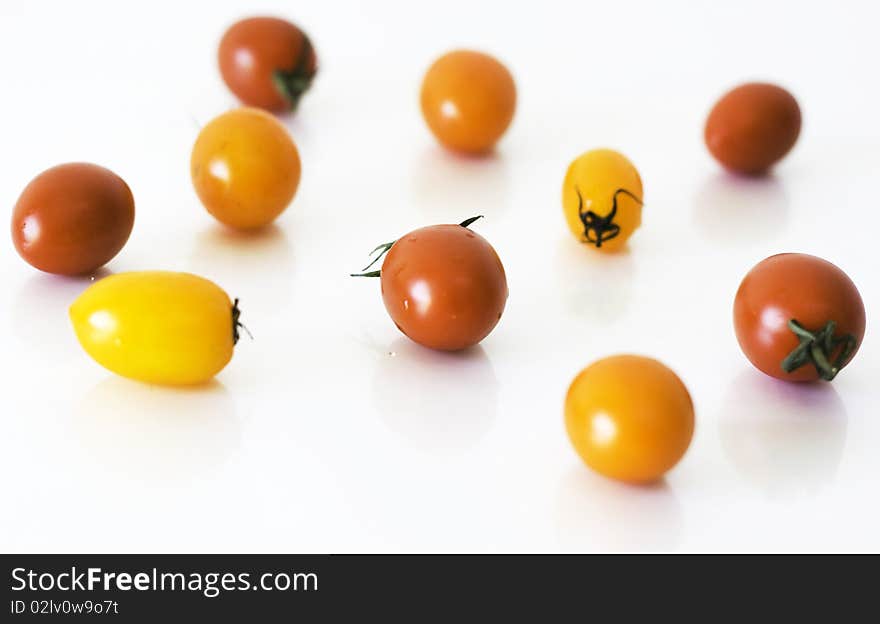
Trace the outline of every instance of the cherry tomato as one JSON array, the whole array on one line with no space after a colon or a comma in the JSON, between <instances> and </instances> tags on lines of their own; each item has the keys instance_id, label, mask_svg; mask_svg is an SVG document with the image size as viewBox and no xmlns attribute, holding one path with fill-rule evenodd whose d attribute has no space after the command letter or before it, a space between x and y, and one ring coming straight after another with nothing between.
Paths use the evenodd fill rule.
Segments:
<instances>
[{"instance_id":1,"label":"cherry tomato","mask_svg":"<svg viewBox=\"0 0 880 624\"><path fill-rule=\"evenodd\" d=\"M218 57L222 78L232 92L245 104L276 112L295 110L302 95L310 86L317 70L316 55L309 39L297 26L284 20L270 17L253 17L236 22L226 31L219 46Z\"/></svg>"},{"instance_id":2,"label":"cherry tomato","mask_svg":"<svg viewBox=\"0 0 880 624\"><path fill-rule=\"evenodd\" d=\"M116 274L105 278L90 286L70 307L70 318L79 341L88 354L100 364L114 373L136 380L165 385L190 385L205 382L222 370L231 359L240 326L237 302L233 303L225 292L211 281L191 274L161 271L145 271Z\"/></svg>"},{"instance_id":3,"label":"cherry tomato","mask_svg":"<svg viewBox=\"0 0 880 624\"><path fill-rule=\"evenodd\" d=\"M804 254L787 253L772 256L759 263L744 278L736 295L734 306L734 322L737 339L744 353L754 366L768 375L782 380L802 382L821 379L829 381L850 361L860 347L865 332L866 316L861 296L851 279L838 267L820 258Z\"/></svg>"},{"instance_id":4,"label":"cherry tomato","mask_svg":"<svg viewBox=\"0 0 880 624\"><path fill-rule=\"evenodd\" d=\"M562 191L562 205L567 224L573 235L579 240L603 251L617 251L623 248L628 240L641 223L643 192L641 179L637 170L624 155L609 149L596 149L583 154L573 161L567 170Z\"/></svg>"},{"instance_id":5,"label":"cherry tomato","mask_svg":"<svg viewBox=\"0 0 880 624\"><path fill-rule=\"evenodd\" d=\"M694 430L694 408L688 391L677 375L663 364L651 358L632 355L618 355L599 360L581 371L570 385L565 401L565 421L568 435L576 451L587 465L605 476L631 483L648 483L656 481L679 462L689 446Z\"/></svg>"},{"instance_id":6,"label":"cherry tomato","mask_svg":"<svg viewBox=\"0 0 880 624\"><path fill-rule=\"evenodd\" d=\"M51 273L66 275L79 275L93 272L115 257L128 240L133 227L135 210L133 196L127 184L117 175L105 168L89 163L70 163L56 166L45 171L32 180L23 191L13 211L12 234L14 244L21 257L37 269Z\"/></svg>"},{"instance_id":7,"label":"cherry tomato","mask_svg":"<svg viewBox=\"0 0 880 624\"><path fill-rule=\"evenodd\" d=\"M202 129L194 145L191 157L191 177L198 196L210 214L223 223L236 229L254 229L268 225L283 212L294 197L300 180L301 166L297 148L284 126L269 114L255 108L242 108L225 113L214 119Z\"/></svg>"},{"instance_id":8,"label":"cherry tomato","mask_svg":"<svg viewBox=\"0 0 880 624\"><path fill-rule=\"evenodd\" d=\"M505 66L493 57L483 53L466 50L457 50L446 54L433 63L425 75L421 89L421 107L424 118L431 131L440 143L453 150L469 153L484 153L490 151L505 132L513 118L516 106L516 87L512 76Z\"/></svg>"},{"instance_id":9,"label":"cherry tomato","mask_svg":"<svg viewBox=\"0 0 880 624\"><path fill-rule=\"evenodd\" d=\"M381 246L387 253L381 271L361 274L368 276L381 276L381 290L385 307L398 329L415 342L432 349L451 351L461 350L479 343L492 331L502 316L508 295L506 276L502 263L494 249L485 239L466 227L474 220L469 220L459 225L435 225L414 230L393 243Z\"/></svg>"},{"instance_id":10,"label":"cherry tomato","mask_svg":"<svg viewBox=\"0 0 880 624\"><path fill-rule=\"evenodd\" d=\"M801 111L795 98L786 90L776 85L763 83L747 83L728 92L715 104L707 120L704 133L706 145L714 157L726 168L732 171L748 175L758 175L764 173L787 154L796 143L801 127Z\"/></svg>"}]
</instances>

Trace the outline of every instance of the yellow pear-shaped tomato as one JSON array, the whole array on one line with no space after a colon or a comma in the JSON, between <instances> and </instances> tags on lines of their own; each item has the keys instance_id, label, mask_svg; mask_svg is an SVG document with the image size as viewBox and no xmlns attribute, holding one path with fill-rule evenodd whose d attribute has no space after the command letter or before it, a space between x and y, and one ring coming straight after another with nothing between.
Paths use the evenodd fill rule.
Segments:
<instances>
[{"instance_id":1,"label":"yellow pear-shaped tomato","mask_svg":"<svg viewBox=\"0 0 880 624\"><path fill-rule=\"evenodd\" d=\"M207 381L224 368L231 358L238 333L238 308L224 291L211 281L191 274L161 271L144 271L112 275L93 284L70 307L70 316L77 336L84 349L102 366L122 376L150 383L170 385L190 385Z\"/></svg>"},{"instance_id":2,"label":"yellow pear-shaped tomato","mask_svg":"<svg viewBox=\"0 0 880 624\"><path fill-rule=\"evenodd\" d=\"M624 155L609 149L596 149L583 154L573 161L569 167L564 180L562 200L564 213L568 227L579 240L606 251L616 251L622 249L629 238L641 224L643 193L642 184L638 171Z\"/></svg>"}]
</instances>

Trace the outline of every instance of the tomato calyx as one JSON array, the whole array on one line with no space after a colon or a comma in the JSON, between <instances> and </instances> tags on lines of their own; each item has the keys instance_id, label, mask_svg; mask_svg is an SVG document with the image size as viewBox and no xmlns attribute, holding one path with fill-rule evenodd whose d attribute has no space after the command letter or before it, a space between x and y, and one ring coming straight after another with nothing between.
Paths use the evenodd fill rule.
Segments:
<instances>
[{"instance_id":1,"label":"tomato calyx","mask_svg":"<svg viewBox=\"0 0 880 624\"><path fill-rule=\"evenodd\" d=\"M289 70L275 70L272 75L273 83L288 104L291 112L296 111L300 98L309 88L317 70L309 70L309 62L313 55L313 48L308 37L303 34L303 43L302 50L293 69Z\"/></svg>"},{"instance_id":2,"label":"tomato calyx","mask_svg":"<svg viewBox=\"0 0 880 624\"><path fill-rule=\"evenodd\" d=\"M836 322L830 319L821 330L813 332L805 328L795 319L791 319L788 323L788 328L798 337L800 344L782 361L782 368L786 373L790 373L808 364L814 365L821 379L828 381L833 380L847 362L856 347L856 338L850 334L835 337ZM836 359L831 362L832 355L840 349Z\"/></svg>"},{"instance_id":3,"label":"tomato calyx","mask_svg":"<svg viewBox=\"0 0 880 624\"><path fill-rule=\"evenodd\" d=\"M381 277L381 270L368 271L369 269L385 255L397 241L396 240L386 243L380 244L370 252L370 256L379 252L367 266L359 273L353 273L349 275L352 277ZM474 222L483 217L483 215L478 215L469 218L458 224L460 227L467 228Z\"/></svg>"},{"instance_id":4,"label":"tomato calyx","mask_svg":"<svg viewBox=\"0 0 880 624\"><path fill-rule=\"evenodd\" d=\"M612 197L612 209L607 215L603 217L590 210L585 211L583 198L579 189L576 185L575 190L578 197L578 213L580 220L584 227L584 240L601 249L602 243L615 238L620 232L620 226L612 221L617 214L617 196L622 193L629 196L643 206L642 200L628 190L620 188L615 191ZM592 237L591 232L595 233Z\"/></svg>"},{"instance_id":5,"label":"tomato calyx","mask_svg":"<svg viewBox=\"0 0 880 624\"><path fill-rule=\"evenodd\" d=\"M240 329L243 329L252 340L254 338L246 326L240 322L241 311L239 307L239 300L237 297L234 301L232 309L232 322L233 342L234 346L240 340Z\"/></svg>"},{"instance_id":6,"label":"tomato calyx","mask_svg":"<svg viewBox=\"0 0 880 624\"><path fill-rule=\"evenodd\" d=\"M476 215L476 216L468 218L459 224L460 227L467 228L473 223L482 218L483 218L483 215Z\"/></svg>"}]
</instances>

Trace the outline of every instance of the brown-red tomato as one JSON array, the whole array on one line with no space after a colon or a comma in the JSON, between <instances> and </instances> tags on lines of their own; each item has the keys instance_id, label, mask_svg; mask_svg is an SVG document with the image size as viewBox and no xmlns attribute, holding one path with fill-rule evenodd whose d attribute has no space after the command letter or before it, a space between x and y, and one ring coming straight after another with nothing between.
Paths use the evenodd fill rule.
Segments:
<instances>
[{"instance_id":1,"label":"brown-red tomato","mask_svg":"<svg viewBox=\"0 0 880 624\"><path fill-rule=\"evenodd\" d=\"M134 200L131 191L123 179L108 169L89 163L68 163L53 167L41 173L28 184L15 205L11 226L13 242L18 252L29 264L45 272L64 275L80 275L93 272L114 258L126 243L132 231L135 214Z\"/></svg>"},{"instance_id":2,"label":"brown-red tomato","mask_svg":"<svg viewBox=\"0 0 880 624\"><path fill-rule=\"evenodd\" d=\"M429 348L448 351L461 350L479 343L492 331L502 316L508 295L506 276L500 257L487 240L467 227L470 220L460 225L433 225L412 231L390 245L381 270L381 289L385 307L398 329L414 341Z\"/></svg>"},{"instance_id":3,"label":"brown-red tomato","mask_svg":"<svg viewBox=\"0 0 880 624\"><path fill-rule=\"evenodd\" d=\"M740 174L753 175L764 174L793 148L799 136L801 127L801 112L796 99L784 88L768 83L748 83L739 86L725 94L715 105L708 116L704 131L705 142L712 155L727 169Z\"/></svg>"},{"instance_id":4,"label":"brown-red tomato","mask_svg":"<svg viewBox=\"0 0 880 624\"><path fill-rule=\"evenodd\" d=\"M789 381L831 380L855 355L863 339L866 321L865 309L860 294L851 279L838 267L820 258L805 254L787 253L769 257L758 264L744 278L736 295L734 307L734 322L737 339L744 353L754 366L768 375Z\"/></svg>"},{"instance_id":5,"label":"brown-red tomato","mask_svg":"<svg viewBox=\"0 0 880 624\"><path fill-rule=\"evenodd\" d=\"M226 31L219 46L218 57L222 78L232 92L245 104L278 113L295 109L302 94L309 88L317 70L316 54L307 35L295 25L285 20L271 17L252 17L237 22Z\"/></svg>"}]
</instances>

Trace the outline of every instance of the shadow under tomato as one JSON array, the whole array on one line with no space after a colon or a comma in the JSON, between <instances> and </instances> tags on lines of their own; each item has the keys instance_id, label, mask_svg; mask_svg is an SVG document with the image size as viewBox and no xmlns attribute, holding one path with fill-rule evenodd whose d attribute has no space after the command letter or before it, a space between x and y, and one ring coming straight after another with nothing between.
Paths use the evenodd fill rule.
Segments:
<instances>
[{"instance_id":1,"label":"shadow under tomato","mask_svg":"<svg viewBox=\"0 0 880 624\"><path fill-rule=\"evenodd\" d=\"M451 353L435 351L420 346L405 338L399 338L392 343L376 367L372 384L373 402L388 428L404 437L419 449L442 454L455 454L476 445L492 426L498 411L499 384L490 360L482 347L478 345L460 352Z\"/></svg>"},{"instance_id":2,"label":"shadow under tomato","mask_svg":"<svg viewBox=\"0 0 880 624\"><path fill-rule=\"evenodd\" d=\"M506 159L496 152L475 156L454 153L437 146L433 146L421 152L413 161L413 203L430 223L458 223L472 216L481 214L491 218L501 215L506 209L508 202L508 165Z\"/></svg>"},{"instance_id":3,"label":"shadow under tomato","mask_svg":"<svg viewBox=\"0 0 880 624\"><path fill-rule=\"evenodd\" d=\"M812 494L834 480L842 457L847 435L847 415L845 405L831 383L795 384L769 378L758 371L747 370L735 377L726 396L719 419L719 432L725 456L748 482L772 498L794 498Z\"/></svg>"},{"instance_id":4,"label":"shadow under tomato","mask_svg":"<svg viewBox=\"0 0 880 624\"><path fill-rule=\"evenodd\" d=\"M610 325L625 314L631 303L633 293L632 286L636 270L635 259L628 246L619 251L611 253L601 252L569 236L561 239L557 249L556 259L559 288L568 307L576 316L605 325Z\"/></svg>"},{"instance_id":5,"label":"shadow under tomato","mask_svg":"<svg viewBox=\"0 0 880 624\"><path fill-rule=\"evenodd\" d=\"M72 440L79 445L80 451L95 462L99 470L110 471L124 480L135 479L165 487L172 483L184 488L190 487L189 479L210 474L221 466L240 444L240 425L230 396L225 387L216 380L198 386L186 387L164 387L144 384L112 375L96 385L83 396L74 414Z\"/></svg>"},{"instance_id":6,"label":"shadow under tomato","mask_svg":"<svg viewBox=\"0 0 880 624\"><path fill-rule=\"evenodd\" d=\"M39 273L30 276L16 295L12 308L12 321L14 329L14 338L30 348L38 348L43 350L60 349L63 345L77 343L68 312L70 306L82 292L97 281L112 274L110 270L102 268L89 275L70 277Z\"/></svg>"},{"instance_id":7,"label":"shadow under tomato","mask_svg":"<svg viewBox=\"0 0 880 624\"><path fill-rule=\"evenodd\" d=\"M703 182L695 194L693 220L697 228L711 241L731 246L742 246L769 241L779 235L787 225L789 214L789 202L785 187L781 180L772 174L759 177L738 176L725 172L717 172Z\"/></svg>"},{"instance_id":8,"label":"shadow under tomato","mask_svg":"<svg viewBox=\"0 0 880 624\"><path fill-rule=\"evenodd\" d=\"M683 530L683 522L681 506L672 490L665 480L646 486L627 485L602 477L583 465L575 465L566 473L558 489L556 515L557 536L561 545L567 550L579 552L636 552L673 550L680 540Z\"/></svg>"}]
</instances>

